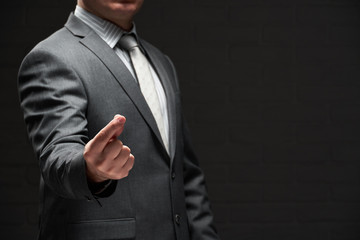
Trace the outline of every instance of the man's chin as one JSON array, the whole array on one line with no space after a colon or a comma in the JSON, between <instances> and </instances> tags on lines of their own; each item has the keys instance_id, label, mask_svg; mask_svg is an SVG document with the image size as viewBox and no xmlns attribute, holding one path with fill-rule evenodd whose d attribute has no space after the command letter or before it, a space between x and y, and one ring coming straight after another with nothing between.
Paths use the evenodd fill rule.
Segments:
<instances>
[{"instance_id":1,"label":"man's chin","mask_svg":"<svg viewBox=\"0 0 360 240\"><path fill-rule=\"evenodd\" d=\"M115 11L116 11L122 14L133 14L137 12L140 8L140 6L139 6L133 2L128 2L130 3L125 2L127 3L117 3L112 6L112 10Z\"/></svg>"}]
</instances>

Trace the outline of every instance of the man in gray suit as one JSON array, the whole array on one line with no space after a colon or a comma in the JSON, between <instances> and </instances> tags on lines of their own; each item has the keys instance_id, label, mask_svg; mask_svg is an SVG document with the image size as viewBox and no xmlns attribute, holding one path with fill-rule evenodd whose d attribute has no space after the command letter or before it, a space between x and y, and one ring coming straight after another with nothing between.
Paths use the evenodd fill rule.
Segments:
<instances>
[{"instance_id":1,"label":"man in gray suit","mask_svg":"<svg viewBox=\"0 0 360 240\"><path fill-rule=\"evenodd\" d=\"M142 0L78 0L78 5L64 27L36 46L24 59L19 72L19 95L30 139L39 162L41 173L40 191L41 195L39 239L104 239L209 240L218 239L204 182L204 176L199 167L190 142L187 128L182 117L179 86L175 70L171 60L156 48L138 37L132 19L142 4Z\"/></svg>"}]
</instances>

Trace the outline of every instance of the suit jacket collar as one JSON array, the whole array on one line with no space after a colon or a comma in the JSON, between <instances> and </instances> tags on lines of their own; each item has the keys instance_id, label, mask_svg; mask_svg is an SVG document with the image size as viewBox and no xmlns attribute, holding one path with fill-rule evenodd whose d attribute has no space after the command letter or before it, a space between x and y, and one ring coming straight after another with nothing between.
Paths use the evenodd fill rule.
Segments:
<instances>
[{"instance_id":1,"label":"suit jacket collar","mask_svg":"<svg viewBox=\"0 0 360 240\"><path fill-rule=\"evenodd\" d=\"M70 14L69 18L65 26L72 34L81 38L79 42L92 51L113 75L123 89L128 95L148 125L155 135L162 147L163 152L167 155L167 153L155 120L142 94L140 89L127 68L112 49L89 27L74 15ZM172 94L174 92L169 81L169 76L164 68L155 52L147 45L143 45L151 60L155 69L157 72L162 83L167 96L169 116L169 134L170 144L169 142L170 159L173 160L175 153L176 128L175 117L175 103Z\"/></svg>"},{"instance_id":2,"label":"suit jacket collar","mask_svg":"<svg viewBox=\"0 0 360 240\"><path fill-rule=\"evenodd\" d=\"M72 13L71 13L65 25L66 28L74 35L78 37L84 37L94 30L91 29L91 28L84 23Z\"/></svg>"}]
</instances>

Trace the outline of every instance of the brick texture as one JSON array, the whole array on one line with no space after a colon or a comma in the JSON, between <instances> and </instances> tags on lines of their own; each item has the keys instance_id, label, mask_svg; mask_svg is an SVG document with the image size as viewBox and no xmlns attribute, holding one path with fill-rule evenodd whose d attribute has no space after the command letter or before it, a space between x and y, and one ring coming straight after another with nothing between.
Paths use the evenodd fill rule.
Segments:
<instances>
[{"instance_id":1,"label":"brick texture","mask_svg":"<svg viewBox=\"0 0 360 240\"><path fill-rule=\"evenodd\" d=\"M181 83L184 108L193 136L194 143L207 179L207 183L218 229L222 239L281 240L354 240L360 238L360 67L360 4L358 0L227 0L221 1L205 0L146 1L136 20L138 31L141 36L160 48L174 60ZM39 172L36 160L29 145L19 106L16 87L17 71L23 57L35 44L62 26L76 3L72 0L17 0L4 2L0 11L0 24L3 30L0 51L1 55L0 64L1 83L0 106L3 112L0 122L2 160L0 164L0 231L4 239L35 239L37 231L37 215Z\"/></svg>"}]
</instances>

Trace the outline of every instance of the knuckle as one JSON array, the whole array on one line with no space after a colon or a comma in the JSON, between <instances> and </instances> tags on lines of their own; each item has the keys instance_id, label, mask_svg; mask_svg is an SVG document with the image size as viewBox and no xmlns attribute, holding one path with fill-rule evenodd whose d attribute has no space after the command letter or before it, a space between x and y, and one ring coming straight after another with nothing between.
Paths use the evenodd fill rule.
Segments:
<instances>
[{"instance_id":1,"label":"knuckle","mask_svg":"<svg viewBox=\"0 0 360 240\"><path fill-rule=\"evenodd\" d=\"M132 157L130 156L128 160L130 166L133 166L135 161L134 162L134 157Z\"/></svg>"},{"instance_id":2,"label":"knuckle","mask_svg":"<svg viewBox=\"0 0 360 240\"><path fill-rule=\"evenodd\" d=\"M134 164L133 163L129 165L128 170L129 171L133 169Z\"/></svg>"},{"instance_id":3,"label":"knuckle","mask_svg":"<svg viewBox=\"0 0 360 240\"><path fill-rule=\"evenodd\" d=\"M131 152L130 148L128 146L124 145L122 148L123 153L129 155Z\"/></svg>"},{"instance_id":4,"label":"knuckle","mask_svg":"<svg viewBox=\"0 0 360 240\"><path fill-rule=\"evenodd\" d=\"M130 174L128 173L130 172L126 171L122 174L122 178L124 178L128 176Z\"/></svg>"},{"instance_id":5,"label":"knuckle","mask_svg":"<svg viewBox=\"0 0 360 240\"><path fill-rule=\"evenodd\" d=\"M83 156L85 160L89 160L90 156L90 154L88 150L86 150L83 152Z\"/></svg>"},{"instance_id":6,"label":"knuckle","mask_svg":"<svg viewBox=\"0 0 360 240\"><path fill-rule=\"evenodd\" d=\"M128 176L129 171L125 170L127 169L122 168L118 168L116 172L115 170L113 173L114 178L119 179L120 179L124 178Z\"/></svg>"},{"instance_id":7,"label":"knuckle","mask_svg":"<svg viewBox=\"0 0 360 240\"><path fill-rule=\"evenodd\" d=\"M130 157L129 159L128 157L126 164L125 163L124 167L128 172L133 168L134 164L134 159Z\"/></svg>"},{"instance_id":8,"label":"knuckle","mask_svg":"<svg viewBox=\"0 0 360 240\"><path fill-rule=\"evenodd\" d=\"M91 163L92 165L96 165L97 163L96 158L92 152L88 151L84 151L83 154L84 159L87 163Z\"/></svg>"},{"instance_id":9,"label":"knuckle","mask_svg":"<svg viewBox=\"0 0 360 240\"><path fill-rule=\"evenodd\" d=\"M93 141L90 141L85 145L83 153L84 158L88 158L92 155L91 152L91 142Z\"/></svg>"},{"instance_id":10,"label":"knuckle","mask_svg":"<svg viewBox=\"0 0 360 240\"><path fill-rule=\"evenodd\" d=\"M117 141L114 141L113 145L114 143L114 148L115 146L117 150L118 149L120 152L123 146L122 142L119 140L115 140Z\"/></svg>"},{"instance_id":11,"label":"knuckle","mask_svg":"<svg viewBox=\"0 0 360 240\"><path fill-rule=\"evenodd\" d=\"M124 178L124 177L123 173L115 173L117 174L113 174L112 178L115 179L120 179Z\"/></svg>"}]
</instances>

